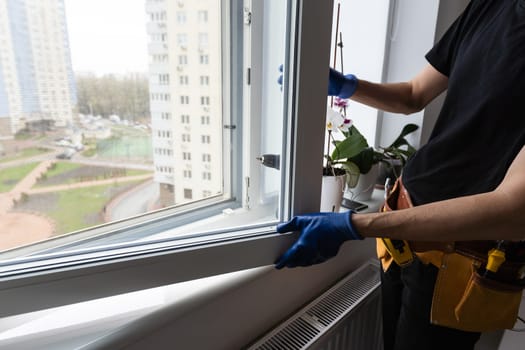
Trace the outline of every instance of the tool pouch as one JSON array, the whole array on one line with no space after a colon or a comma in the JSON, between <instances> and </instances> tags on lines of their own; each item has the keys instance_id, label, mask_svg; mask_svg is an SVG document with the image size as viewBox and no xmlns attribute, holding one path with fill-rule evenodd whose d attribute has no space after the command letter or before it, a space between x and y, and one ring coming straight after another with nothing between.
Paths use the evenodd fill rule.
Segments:
<instances>
[{"instance_id":1,"label":"tool pouch","mask_svg":"<svg viewBox=\"0 0 525 350\"><path fill-rule=\"evenodd\" d=\"M522 295L523 286L508 283L481 276L478 272L479 263L471 258L455 253L443 255L442 265L439 271L434 291L431 315L431 320L433 324L449 327L466 331L479 332L491 331L512 328L516 322Z\"/></svg>"}]
</instances>

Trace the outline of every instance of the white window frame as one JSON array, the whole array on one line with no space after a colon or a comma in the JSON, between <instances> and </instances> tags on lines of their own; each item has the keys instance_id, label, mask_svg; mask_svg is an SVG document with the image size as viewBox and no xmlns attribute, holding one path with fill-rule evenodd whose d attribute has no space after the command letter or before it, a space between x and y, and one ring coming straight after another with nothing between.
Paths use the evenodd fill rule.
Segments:
<instances>
[{"instance_id":1,"label":"white window frame","mask_svg":"<svg viewBox=\"0 0 525 350\"><path fill-rule=\"evenodd\" d=\"M0 269L0 299L3 305L0 309L0 317L49 308L134 291L271 264L297 238L296 234L276 234L274 226L266 226L251 228L252 233L244 238L221 238L210 243L187 244L184 248L167 244L160 247L156 244L144 244L142 251L129 254L115 252L115 256L100 259L95 252L75 254L76 264L65 265L58 259L48 259L47 265L37 268L21 265L18 270L5 274ZM285 57L290 69L285 75L284 92L293 99L294 104L288 104L289 110L287 115L296 117L288 119L291 135L283 153L283 159L291 163L290 172L283 173L283 192L287 197L280 211L287 217L299 213L317 211L319 207L321 186L321 173L318 168L322 162L324 135L324 116L326 106L327 68L329 61L332 12L333 1L296 0L288 11L296 15L297 21L292 27L295 34L288 44L295 49L294 57ZM247 5L232 1L232 7L224 10L234 13ZM140 230L140 224L128 219L129 226ZM252 62L251 71L256 74L257 62ZM252 99L256 97L257 89L251 89ZM252 7L260 6L262 2L253 1ZM255 17L251 26L257 26Z\"/></svg>"}]
</instances>

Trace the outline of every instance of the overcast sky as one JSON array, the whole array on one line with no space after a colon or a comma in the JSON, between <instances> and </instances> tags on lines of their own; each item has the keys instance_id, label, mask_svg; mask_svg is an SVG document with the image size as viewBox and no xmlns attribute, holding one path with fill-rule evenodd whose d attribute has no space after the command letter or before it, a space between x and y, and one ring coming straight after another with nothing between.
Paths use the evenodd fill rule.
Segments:
<instances>
[{"instance_id":1,"label":"overcast sky","mask_svg":"<svg viewBox=\"0 0 525 350\"><path fill-rule=\"evenodd\" d=\"M75 72L91 71L99 75L112 73L123 74L130 72L147 72L147 46L145 0L65 0L65 5L73 68Z\"/></svg>"}]
</instances>

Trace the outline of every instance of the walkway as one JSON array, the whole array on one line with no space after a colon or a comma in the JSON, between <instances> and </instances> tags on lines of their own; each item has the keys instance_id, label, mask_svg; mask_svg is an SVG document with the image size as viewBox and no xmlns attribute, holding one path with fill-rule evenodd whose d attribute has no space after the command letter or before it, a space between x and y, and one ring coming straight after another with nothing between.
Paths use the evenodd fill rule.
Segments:
<instances>
[{"instance_id":1,"label":"walkway","mask_svg":"<svg viewBox=\"0 0 525 350\"><path fill-rule=\"evenodd\" d=\"M101 185L115 184L124 182L144 180L152 178L152 174L140 175L82 182L77 183L36 188L32 188L36 183L38 178L53 164L54 160L44 160L39 164L10 191L7 193L0 193L0 251L35 242L51 237L54 231L54 222L48 218L42 215L27 213L10 213L14 206L15 202L21 199L23 193L29 194L46 193L79 188L83 188Z\"/></svg>"},{"instance_id":2,"label":"walkway","mask_svg":"<svg viewBox=\"0 0 525 350\"><path fill-rule=\"evenodd\" d=\"M37 180L42 174L46 172L49 167L54 163L50 160L45 160L39 164L25 177L20 181L15 186L12 190L7 193L0 193L0 215L5 214L11 210L14 205L14 201L18 201L23 193L28 193L35 184Z\"/></svg>"},{"instance_id":3,"label":"walkway","mask_svg":"<svg viewBox=\"0 0 525 350\"><path fill-rule=\"evenodd\" d=\"M23 192L27 193L36 182L39 177L54 163L50 160L45 160L39 164L9 192L0 194L0 232L1 236L0 243L0 251L42 240L51 236L54 231L54 223L46 217L39 215L27 213L8 213L13 208L15 201L20 200Z\"/></svg>"}]
</instances>

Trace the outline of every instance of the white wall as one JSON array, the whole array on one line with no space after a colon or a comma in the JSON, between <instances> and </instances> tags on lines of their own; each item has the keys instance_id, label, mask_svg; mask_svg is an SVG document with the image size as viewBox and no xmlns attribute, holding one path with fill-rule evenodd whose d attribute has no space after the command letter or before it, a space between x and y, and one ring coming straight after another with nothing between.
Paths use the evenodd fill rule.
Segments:
<instances>
[{"instance_id":1,"label":"white wall","mask_svg":"<svg viewBox=\"0 0 525 350\"><path fill-rule=\"evenodd\" d=\"M388 55L385 60L385 71L384 82L397 82L409 80L419 72L427 63L424 57L425 53L431 48L434 42L436 24L439 6L439 0L429 0L425 1L415 0L397 0L391 2L391 23L387 37L389 48ZM408 116L386 112L382 113L379 124L380 126L377 146L387 146L395 139L405 124L414 123L421 126L423 122L423 111ZM409 140L414 146L419 147L420 129L416 133L409 135Z\"/></svg>"},{"instance_id":2,"label":"white wall","mask_svg":"<svg viewBox=\"0 0 525 350\"><path fill-rule=\"evenodd\" d=\"M390 6L389 1L371 1L348 0L339 2L340 6L339 31L342 35L343 43L343 61L341 66L341 53L338 47L337 52L337 61L334 68L334 45L336 30L337 8L337 1L334 7L334 19L331 50L331 59L330 63L333 68L346 74L354 74L359 78L371 81L381 81L383 74L383 64L386 48L386 37L388 29ZM378 116L377 110L361 104L351 102L347 110L348 117L353 120L354 124L365 137L370 145L374 145L376 141L376 131ZM340 38L338 33L337 39L339 43Z\"/></svg>"}]
</instances>

